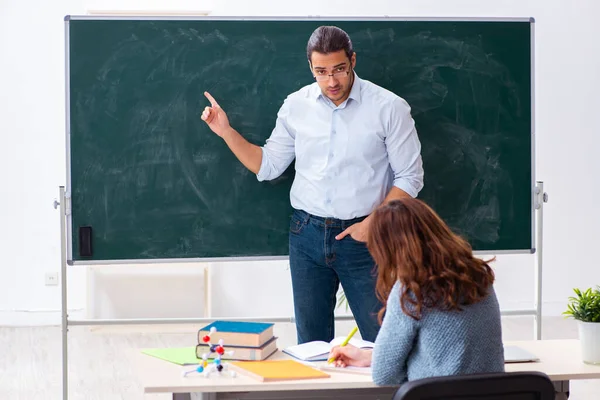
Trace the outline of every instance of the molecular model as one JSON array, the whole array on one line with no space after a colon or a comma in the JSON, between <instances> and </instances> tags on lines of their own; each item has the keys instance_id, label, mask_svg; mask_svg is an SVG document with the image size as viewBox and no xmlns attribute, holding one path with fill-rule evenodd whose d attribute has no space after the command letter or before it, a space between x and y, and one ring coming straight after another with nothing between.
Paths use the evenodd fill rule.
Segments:
<instances>
[{"instance_id":1,"label":"molecular model","mask_svg":"<svg viewBox=\"0 0 600 400\"><path fill-rule=\"evenodd\" d=\"M221 363L221 358L224 354L233 355L234 351L229 351L225 352L223 345L223 339L219 340L218 344L214 345L210 343L211 338L210 336L218 329L212 327L209 334L202 338L203 342L208 344L209 353L204 353L202 356L203 361L195 369L183 372L184 377L191 373L197 372L207 378L211 375L210 374L216 371L220 373L225 370L228 372L231 377L236 377L236 371L229 371L226 364ZM209 364L208 357L214 353L214 357L213 362Z\"/></svg>"}]
</instances>

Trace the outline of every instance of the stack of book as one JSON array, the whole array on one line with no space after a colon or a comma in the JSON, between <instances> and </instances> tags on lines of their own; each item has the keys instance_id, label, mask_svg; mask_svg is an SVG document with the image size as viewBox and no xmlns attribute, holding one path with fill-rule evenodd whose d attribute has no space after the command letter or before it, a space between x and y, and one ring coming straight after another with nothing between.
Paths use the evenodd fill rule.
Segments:
<instances>
[{"instance_id":1,"label":"stack of book","mask_svg":"<svg viewBox=\"0 0 600 400\"><path fill-rule=\"evenodd\" d=\"M264 360L277 351L277 339L273 334L273 323L225 321L216 321L202 328L198 332L198 344L196 347L196 357L201 360L204 353L210 354L210 345L218 345L222 338L225 352L220 358L227 360L257 361ZM211 337L208 343L204 341L205 336ZM215 328L216 331L211 332L211 328ZM228 353L233 350L233 354Z\"/></svg>"}]
</instances>

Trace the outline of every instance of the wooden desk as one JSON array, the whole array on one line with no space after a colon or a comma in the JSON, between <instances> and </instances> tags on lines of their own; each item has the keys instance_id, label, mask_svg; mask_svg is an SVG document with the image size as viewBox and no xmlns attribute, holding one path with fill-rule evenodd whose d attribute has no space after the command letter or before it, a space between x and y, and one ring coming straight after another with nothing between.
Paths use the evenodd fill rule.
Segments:
<instances>
[{"instance_id":1,"label":"wooden desk","mask_svg":"<svg viewBox=\"0 0 600 400\"><path fill-rule=\"evenodd\" d=\"M274 382L264 383L239 374L233 379L227 374L213 374L208 378L195 374L183 377L181 373L194 368L190 366L182 367L138 352L132 354L145 393L173 393L173 399L179 400L190 399L190 393L203 393L202 400L231 399L272 399L301 398L390 399L397 388L375 386L370 377L346 373L331 373L331 378L311 380ZM569 380L580 379L600 379L600 366L588 365L581 361L580 345L578 340L546 340L542 341L518 341L504 343L508 345L516 345L540 357L540 362L506 364L506 372L523 371L540 371L545 373L554 381L557 392L556 400L564 400L568 398ZM285 359L290 357L278 351L270 359Z\"/></svg>"}]
</instances>

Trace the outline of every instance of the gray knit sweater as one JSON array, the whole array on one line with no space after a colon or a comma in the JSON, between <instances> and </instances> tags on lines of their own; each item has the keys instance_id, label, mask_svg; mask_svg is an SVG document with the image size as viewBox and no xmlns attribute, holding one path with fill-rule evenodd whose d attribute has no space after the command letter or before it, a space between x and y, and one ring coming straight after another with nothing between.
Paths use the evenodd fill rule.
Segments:
<instances>
[{"instance_id":1,"label":"gray knit sweater","mask_svg":"<svg viewBox=\"0 0 600 400\"><path fill-rule=\"evenodd\" d=\"M464 306L462 311L445 311L433 309L423 309L422 318L418 321L404 314L400 304L400 285L398 281L393 288L388 299L386 313L379 333L376 339L372 360L373 380L378 385L398 385L406 381L435 376L496 372L504 372L504 359L499 304L492 286L486 298L475 304Z\"/></svg>"}]
</instances>

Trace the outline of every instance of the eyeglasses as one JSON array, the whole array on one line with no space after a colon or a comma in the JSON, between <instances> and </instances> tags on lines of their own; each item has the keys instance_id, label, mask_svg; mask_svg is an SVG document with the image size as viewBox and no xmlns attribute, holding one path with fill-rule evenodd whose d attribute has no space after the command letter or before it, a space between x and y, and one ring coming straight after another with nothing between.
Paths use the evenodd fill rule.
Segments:
<instances>
[{"instance_id":1,"label":"eyeglasses","mask_svg":"<svg viewBox=\"0 0 600 400\"><path fill-rule=\"evenodd\" d=\"M318 81L327 81L330 77L334 77L336 79L342 79L348 76L352 70L347 66L345 66L336 68L335 72L331 73L332 74L327 74L325 70L319 70L315 71L314 78Z\"/></svg>"}]
</instances>

